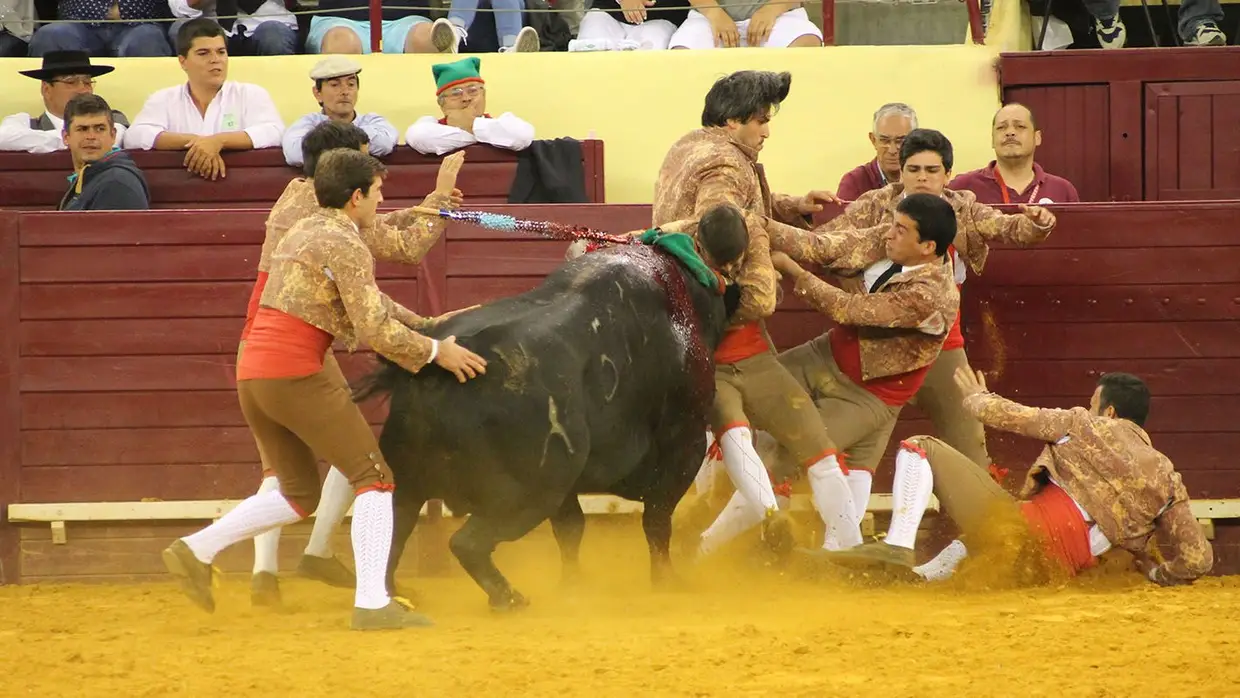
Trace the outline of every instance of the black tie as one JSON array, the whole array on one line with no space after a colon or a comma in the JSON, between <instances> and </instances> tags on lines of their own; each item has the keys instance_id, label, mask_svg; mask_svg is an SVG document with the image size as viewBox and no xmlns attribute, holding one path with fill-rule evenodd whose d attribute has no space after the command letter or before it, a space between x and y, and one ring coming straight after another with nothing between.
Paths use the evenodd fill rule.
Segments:
<instances>
[{"instance_id":1,"label":"black tie","mask_svg":"<svg viewBox=\"0 0 1240 698\"><path fill-rule=\"evenodd\" d=\"M903 269L902 265L893 262L890 267L881 274L869 290L870 294L874 292L878 289L892 277Z\"/></svg>"}]
</instances>

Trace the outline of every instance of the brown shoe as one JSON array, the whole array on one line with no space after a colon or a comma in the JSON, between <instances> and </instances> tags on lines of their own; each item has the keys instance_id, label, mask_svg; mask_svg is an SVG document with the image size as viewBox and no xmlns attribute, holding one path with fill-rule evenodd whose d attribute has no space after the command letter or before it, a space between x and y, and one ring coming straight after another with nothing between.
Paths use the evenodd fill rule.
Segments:
<instances>
[{"instance_id":1,"label":"brown shoe","mask_svg":"<svg viewBox=\"0 0 1240 698\"><path fill-rule=\"evenodd\" d=\"M282 598L279 586L278 577L274 574L266 572L260 572L253 575L251 585L251 597L252 605L256 607L282 608Z\"/></svg>"},{"instance_id":2,"label":"brown shoe","mask_svg":"<svg viewBox=\"0 0 1240 698\"><path fill-rule=\"evenodd\" d=\"M178 539L162 552L162 559L169 572L180 578L181 588L193 603L209 613L213 613L215 606L212 589L213 573L211 565L200 560L196 557L183 540Z\"/></svg>"},{"instance_id":3,"label":"brown shoe","mask_svg":"<svg viewBox=\"0 0 1240 698\"><path fill-rule=\"evenodd\" d=\"M434 626L433 622L425 615L415 612L396 600L391 600L387 606L379 609L370 609L354 608L351 625L352 629L365 631L372 630L387 630Z\"/></svg>"},{"instance_id":4,"label":"brown shoe","mask_svg":"<svg viewBox=\"0 0 1240 698\"><path fill-rule=\"evenodd\" d=\"M766 546L774 552L778 557L785 557L796 547L796 543L791 519L786 511L771 509L767 513L762 524L762 539Z\"/></svg>"},{"instance_id":5,"label":"brown shoe","mask_svg":"<svg viewBox=\"0 0 1240 698\"><path fill-rule=\"evenodd\" d=\"M872 542L845 550L828 552L825 557L833 563L853 569L881 570L890 576L897 579L914 580L921 579L913 570L915 563L915 555L913 549L890 545L884 542Z\"/></svg>"},{"instance_id":6,"label":"brown shoe","mask_svg":"<svg viewBox=\"0 0 1240 698\"><path fill-rule=\"evenodd\" d=\"M304 554L298 564L296 572L300 576L319 581L335 587L352 589L356 587L356 575L335 556L325 558L319 556Z\"/></svg>"}]
</instances>

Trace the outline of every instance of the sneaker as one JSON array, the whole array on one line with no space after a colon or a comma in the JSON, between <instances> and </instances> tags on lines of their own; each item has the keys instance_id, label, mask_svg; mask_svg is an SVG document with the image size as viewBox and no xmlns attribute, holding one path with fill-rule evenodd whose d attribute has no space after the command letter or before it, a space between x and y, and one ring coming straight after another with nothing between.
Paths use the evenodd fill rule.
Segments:
<instances>
[{"instance_id":1,"label":"sneaker","mask_svg":"<svg viewBox=\"0 0 1240 698\"><path fill-rule=\"evenodd\" d=\"M386 630L433 626L434 624L427 616L413 611L398 601L392 599L387 606L379 609L365 609L354 607L351 625L353 630Z\"/></svg>"},{"instance_id":2,"label":"sneaker","mask_svg":"<svg viewBox=\"0 0 1240 698\"><path fill-rule=\"evenodd\" d=\"M319 581L334 587L352 589L356 587L356 575L335 556L325 558L304 553L297 567L297 575Z\"/></svg>"},{"instance_id":3,"label":"sneaker","mask_svg":"<svg viewBox=\"0 0 1240 698\"><path fill-rule=\"evenodd\" d=\"M1198 46L1224 46L1227 42L1227 37L1217 26L1213 21L1204 21L1197 26L1192 37L1184 42L1187 45Z\"/></svg>"},{"instance_id":4,"label":"sneaker","mask_svg":"<svg viewBox=\"0 0 1240 698\"><path fill-rule=\"evenodd\" d=\"M1123 21L1117 17L1106 20L1095 19L1095 32L1102 49L1116 49L1124 47L1126 40L1126 29Z\"/></svg>"},{"instance_id":5,"label":"sneaker","mask_svg":"<svg viewBox=\"0 0 1240 698\"><path fill-rule=\"evenodd\" d=\"M433 22L431 30L431 41L437 52L443 54L453 54L458 53L460 44L465 40L463 29L452 23L448 19L440 18Z\"/></svg>"},{"instance_id":6,"label":"sneaker","mask_svg":"<svg viewBox=\"0 0 1240 698\"><path fill-rule=\"evenodd\" d=\"M512 47L505 47L500 49L501 52L539 52L541 47L539 35L536 30L527 26L522 28L518 34Z\"/></svg>"}]
</instances>

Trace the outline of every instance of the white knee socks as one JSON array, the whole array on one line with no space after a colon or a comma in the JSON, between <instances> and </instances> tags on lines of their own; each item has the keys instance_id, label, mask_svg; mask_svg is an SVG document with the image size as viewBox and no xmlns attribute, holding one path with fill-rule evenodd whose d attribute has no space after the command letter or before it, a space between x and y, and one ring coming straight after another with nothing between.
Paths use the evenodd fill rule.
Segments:
<instances>
[{"instance_id":1,"label":"white knee socks","mask_svg":"<svg viewBox=\"0 0 1240 698\"><path fill-rule=\"evenodd\" d=\"M857 519L859 523L867 511L872 488L872 473L865 470L853 469L848 472L846 477L853 499Z\"/></svg>"},{"instance_id":2,"label":"white knee socks","mask_svg":"<svg viewBox=\"0 0 1240 698\"><path fill-rule=\"evenodd\" d=\"M766 511L754 506L744 498L738 490L733 495L718 517L701 535L698 554L703 556L713 553L730 541L761 523Z\"/></svg>"},{"instance_id":3,"label":"white knee socks","mask_svg":"<svg viewBox=\"0 0 1240 698\"><path fill-rule=\"evenodd\" d=\"M278 546L282 527L275 527L254 537L254 544L255 550L254 557L253 574L265 573L278 574ZM279 481L274 475L264 478L257 493L261 494L279 490Z\"/></svg>"},{"instance_id":4,"label":"white knee socks","mask_svg":"<svg viewBox=\"0 0 1240 698\"><path fill-rule=\"evenodd\" d=\"M840 469L835 455L829 455L813 465L808 470L813 502L826 526L826 540L834 539L840 550L855 547L861 543L860 522L849 485Z\"/></svg>"},{"instance_id":5,"label":"white knee socks","mask_svg":"<svg viewBox=\"0 0 1240 698\"><path fill-rule=\"evenodd\" d=\"M927 460L923 455L915 451L902 447L896 454L893 490L893 507L891 523L885 541L891 545L912 549L915 545L916 535L933 490L933 473Z\"/></svg>"},{"instance_id":6,"label":"white knee socks","mask_svg":"<svg viewBox=\"0 0 1240 698\"><path fill-rule=\"evenodd\" d=\"M274 527L283 526L302 519L279 491L268 491L253 495L240 503L237 507L206 528L182 539L201 562L210 563L219 552L233 544L256 535Z\"/></svg>"},{"instance_id":7,"label":"white knee socks","mask_svg":"<svg viewBox=\"0 0 1240 698\"><path fill-rule=\"evenodd\" d=\"M355 595L355 606L364 609L379 609L387 606L390 601L386 587L386 574L394 524L393 493L373 490L357 495L354 504L354 514L351 527L351 536L356 567L357 585Z\"/></svg>"},{"instance_id":8,"label":"white knee socks","mask_svg":"<svg viewBox=\"0 0 1240 698\"><path fill-rule=\"evenodd\" d=\"M353 487L345 476L333 466L329 471L325 480L309 542L305 550L305 554L327 558L332 557L331 538L343 519L354 496Z\"/></svg>"},{"instance_id":9,"label":"white knee socks","mask_svg":"<svg viewBox=\"0 0 1240 698\"><path fill-rule=\"evenodd\" d=\"M724 465L737 491L753 506L763 512L777 508L777 503L768 472L753 446L751 429L744 427L735 427L724 433L720 439L720 443Z\"/></svg>"},{"instance_id":10,"label":"white knee socks","mask_svg":"<svg viewBox=\"0 0 1240 698\"><path fill-rule=\"evenodd\" d=\"M707 450L700 468L695 480L695 493L700 498L708 496L713 488L715 459L712 455L712 448L715 442L713 432L707 431Z\"/></svg>"}]
</instances>

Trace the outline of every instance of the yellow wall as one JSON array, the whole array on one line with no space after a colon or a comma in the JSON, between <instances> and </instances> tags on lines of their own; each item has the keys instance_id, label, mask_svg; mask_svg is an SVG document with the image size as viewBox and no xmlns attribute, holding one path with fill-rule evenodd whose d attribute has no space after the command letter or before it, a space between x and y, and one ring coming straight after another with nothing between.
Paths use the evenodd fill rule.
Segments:
<instances>
[{"instance_id":1,"label":"yellow wall","mask_svg":"<svg viewBox=\"0 0 1240 698\"><path fill-rule=\"evenodd\" d=\"M917 108L922 126L941 129L956 145L958 173L990 161L989 122L999 102L992 48L961 45L924 47L841 47L827 48L555 54L484 54L481 68L488 83L488 111L511 111L534 123L539 138L566 136L585 138L592 132L606 143L607 200L616 203L645 203L651 200L653 179L668 146L683 133L698 126L703 97L714 79L738 69L790 70L794 77L791 95L772 125L772 135L762 155L773 190L794 193L836 186L842 173L873 157L867 138L872 112L885 101L905 101ZM430 55L359 56L364 67L360 108L385 114L403 132L418 116L437 112L429 66L442 58ZM307 74L318 57L233 58L229 78L261 84L270 91L287 123L315 109ZM97 59L119 69L100 79L96 91L133 119L149 92L184 80L175 59ZM39 65L35 59L0 59L0 113L42 109L36 83L14 71Z\"/></svg>"}]
</instances>

